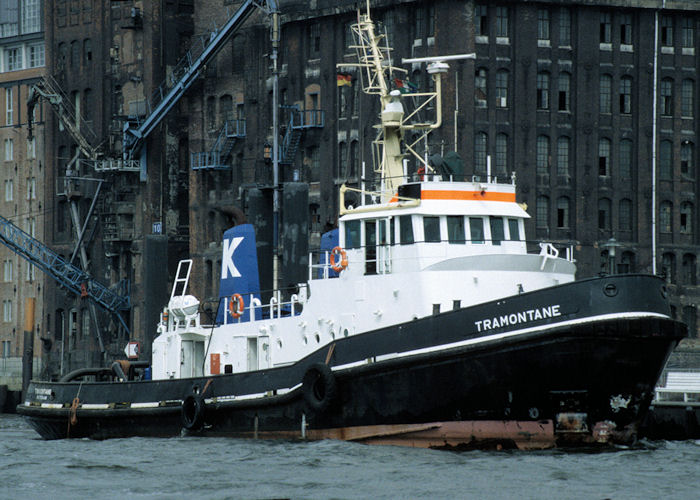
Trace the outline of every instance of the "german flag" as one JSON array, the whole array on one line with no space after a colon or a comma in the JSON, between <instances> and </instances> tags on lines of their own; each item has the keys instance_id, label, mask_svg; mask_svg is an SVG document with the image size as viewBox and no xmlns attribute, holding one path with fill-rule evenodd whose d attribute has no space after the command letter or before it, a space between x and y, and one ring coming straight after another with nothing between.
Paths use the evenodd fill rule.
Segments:
<instances>
[{"instance_id":1,"label":"german flag","mask_svg":"<svg viewBox=\"0 0 700 500\"><path fill-rule=\"evenodd\" d=\"M337 76L337 86L339 87L347 85L348 86L352 86L352 77L350 74L344 73L338 73Z\"/></svg>"}]
</instances>

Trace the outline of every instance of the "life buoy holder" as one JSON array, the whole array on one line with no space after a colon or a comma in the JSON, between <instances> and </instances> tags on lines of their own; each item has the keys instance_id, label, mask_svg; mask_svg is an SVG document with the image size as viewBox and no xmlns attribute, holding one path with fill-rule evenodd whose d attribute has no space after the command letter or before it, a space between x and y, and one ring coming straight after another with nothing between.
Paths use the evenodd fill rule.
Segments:
<instances>
[{"instance_id":1,"label":"life buoy holder","mask_svg":"<svg viewBox=\"0 0 700 500\"><path fill-rule=\"evenodd\" d=\"M231 296L229 304L229 311L233 318L239 318L243 314L245 306L243 297L240 294L236 293Z\"/></svg>"},{"instance_id":2,"label":"life buoy holder","mask_svg":"<svg viewBox=\"0 0 700 500\"><path fill-rule=\"evenodd\" d=\"M304 375L302 382L302 392L304 400L309 408L317 412L323 412L328 408L337 396L337 385L335 377L330 367L324 363L320 362L312 364Z\"/></svg>"},{"instance_id":3,"label":"life buoy holder","mask_svg":"<svg viewBox=\"0 0 700 500\"><path fill-rule=\"evenodd\" d=\"M332 250L330 254L330 265L332 270L339 273L348 267L347 253L339 246L335 246Z\"/></svg>"},{"instance_id":4,"label":"life buoy holder","mask_svg":"<svg viewBox=\"0 0 700 500\"><path fill-rule=\"evenodd\" d=\"M181 422L184 428L191 431L198 431L203 427L204 423L206 405L203 396L199 394L189 394L183 399L181 410Z\"/></svg>"}]
</instances>

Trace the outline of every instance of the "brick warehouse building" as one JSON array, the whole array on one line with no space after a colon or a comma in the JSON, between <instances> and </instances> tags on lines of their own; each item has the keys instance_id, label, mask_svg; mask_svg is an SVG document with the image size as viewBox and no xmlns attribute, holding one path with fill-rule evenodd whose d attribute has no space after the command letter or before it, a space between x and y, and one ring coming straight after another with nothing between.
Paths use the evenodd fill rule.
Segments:
<instances>
[{"instance_id":1,"label":"brick warehouse building","mask_svg":"<svg viewBox=\"0 0 700 500\"><path fill-rule=\"evenodd\" d=\"M532 218L527 229L533 243L544 240L575 247L579 278L606 272L652 272L652 202L656 207L656 272L667 275L676 316L687 321L697 338L698 271L697 128L699 82L697 36L700 12L695 1L521 1L485 2L447 0L430 2L373 0L373 17L389 37L396 58L476 52L476 59L453 62L443 88L443 127L430 137L427 154L457 150L465 161L466 174L484 175L489 155L496 175L516 172L519 202L526 203ZM78 245L76 227L86 223L85 247L89 273L107 285L125 284L133 307L125 317L129 333L99 308L93 316L88 303L47 280L39 334L55 340L50 361L59 372L121 356L127 337L148 343L153 337L159 309L165 304L178 259L193 256L192 294L213 299L217 293L221 232L246 215L257 224L269 199L271 184L272 98L268 17L259 12L232 38L148 138L147 169L95 170L91 163L71 162L78 150L72 136L62 129L54 113L45 108L44 242L69 257ZM142 2L130 1L59 0L45 4L46 67L83 121L81 131L104 157L120 158L123 122L146 113L148 97L173 70L187 48L222 24L240 3L223 0ZM308 200L299 216L310 229L309 247L317 246L321 232L335 224L340 184L359 185L363 159L367 162L365 180L372 183L371 148L378 111L377 102L361 93L358 75L350 70L351 85L337 86L337 63L355 60L348 46L357 1L281 1L280 92L282 133L294 117L306 125L297 132L298 147L283 150L280 180L308 185ZM656 143L653 135L654 33L658 14ZM430 85L424 64L408 65L410 81L422 89ZM652 197L652 145L656 148L656 199ZM216 141L226 126L226 148ZM218 163L209 162L211 152L219 152Z\"/></svg>"}]
</instances>

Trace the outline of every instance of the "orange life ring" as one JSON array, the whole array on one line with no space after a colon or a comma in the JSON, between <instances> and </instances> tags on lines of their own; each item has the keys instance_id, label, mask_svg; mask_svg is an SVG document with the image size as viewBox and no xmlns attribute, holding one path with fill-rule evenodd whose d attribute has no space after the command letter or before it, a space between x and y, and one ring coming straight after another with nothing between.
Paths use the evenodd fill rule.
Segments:
<instances>
[{"instance_id":1,"label":"orange life ring","mask_svg":"<svg viewBox=\"0 0 700 500\"><path fill-rule=\"evenodd\" d=\"M346 269L348 265L347 254L340 246L335 246L332 250L330 254L330 265L333 270L338 273ZM339 258L339 261L336 265L336 254Z\"/></svg>"},{"instance_id":2,"label":"orange life ring","mask_svg":"<svg viewBox=\"0 0 700 500\"><path fill-rule=\"evenodd\" d=\"M244 304L244 299L240 294L236 293L231 296L229 304L229 311L233 318L239 318L243 314L245 305Z\"/></svg>"}]
</instances>

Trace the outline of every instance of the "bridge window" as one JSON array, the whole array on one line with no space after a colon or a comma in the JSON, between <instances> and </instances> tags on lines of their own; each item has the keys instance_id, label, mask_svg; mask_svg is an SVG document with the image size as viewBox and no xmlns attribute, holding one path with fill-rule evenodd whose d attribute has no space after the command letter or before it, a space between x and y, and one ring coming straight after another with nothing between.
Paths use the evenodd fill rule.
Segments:
<instances>
[{"instance_id":1,"label":"bridge window","mask_svg":"<svg viewBox=\"0 0 700 500\"><path fill-rule=\"evenodd\" d=\"M519 228L519 224L518 219L508 218L509 236L510 241L519 241L520 239Z\"/></svg>"},{"instance_id":2,"label":"bridge window","mask_svg":"<svg viewBox=\"0 0 700 500\"><path fill-rule=\"evenodd\" d=\"M504 229L503 218L499 217L490 217L491 240L493 245L500 245L501 241L505 239L504 233Z\"/></svg>"},{"instance_id":3,"label":"bridge window","mask_svg":"<svg viewBox=\"0 0 700 500\"><path fill-rule=\"evenodd\" d=\"M403 215L399 217L400 244L409 244L414 243L414 236L412 224L412 219L410 215Z\"/></svg>"},{"instance_id":4,"label":"bridge window","mask_svg":"<svg viewBox=\"0 0 700 500\"><path fill-rule=\"evenodd\" d=\"M447 216L447 225L448 239L450 243L465 244L464 216Z\"/></svg>"},{"instance_id":5,"label":"bridge window","mask_svg":"<svg viewBox=\"0 0 700 500\"><path fill-rule=\"evenodd\" d=\"M423 217L424 235L424 242L441 242L440 229L440 221L439 217L427 216Z\"/></svg>"},{"instance_id":6,"label":"bridge window","mask_svg":"<svg viewBox=\"0 0 700 500\"><path fill-rule=\"evenodd\" d=\"M353 220L345 223L345 247L349 249L354 248L361 248L360 225L360 220Z\"/></svg>"},{"instance_id":7,"label":"bridge window","mask_svg":"<svg viewBox=\"0 0 700 500\"><path fill-rule=\"evenodd\" d=\"M471 243L480 244L484 244L484 228L483 219L479 217L470 217L469 219Z\"/></svg>"}]
</instances>

